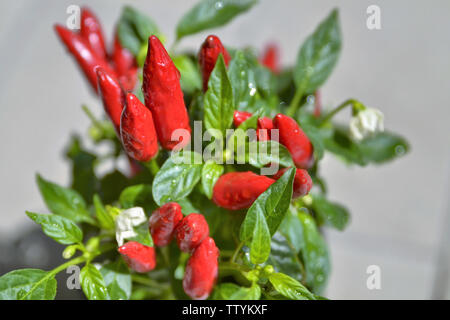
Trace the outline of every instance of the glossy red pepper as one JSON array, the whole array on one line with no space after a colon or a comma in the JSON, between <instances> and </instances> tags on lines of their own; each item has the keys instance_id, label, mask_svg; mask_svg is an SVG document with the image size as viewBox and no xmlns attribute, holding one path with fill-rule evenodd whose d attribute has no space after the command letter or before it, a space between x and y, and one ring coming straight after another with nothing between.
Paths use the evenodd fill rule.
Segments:
<instances>
[{"instance_id":1,"label":"glossy red pepper","mask_svg":"<svg viewBox=\"0 0 450 320\"><path fill-rule=\"evenodd\" d=\"M232 210L236 210L249 208L258 197L262 193L267 190L268 187L276 181L266 176L261 176L249 171L247 172L233 172L227 173L221 176L216 183L213 189L213 195L212 199L214 203L220 207Z\"/></svg>"},{"instance_id":2,"label":"glossy red pepper","mask_svg":"<svg viewBox=\"0 0 450 320\"><path fill-rule=\"evenodd\" d=\"M114 43L114 49L111 58L115 69L118 75L120 81L125 91L132 91L134 88L137 81L137 75L138 69L135 57L133 55L130 51L122 46L116 32Z\"/></svg>"},{"instance_id":3,"label":"glossy red pepper","mask_svg":"<svg viewBox=\"0 0 450 320\"><path fill-rule=\"evenodd\" d=\"M229 62L231 58L229 54L223 45L218 37L214 35L209 35L203 43L199 53L199 63L201 71L203 82L203 89L205 93L208 88L208 84L209 78L215 66L217 60L220 54L222 54L226 66L228 66Z\"/></svg>"},{"instance_id":4,"label":"glossy red pepper","mask_svg":"<svg viewBox=\"0 0 450 320\"><path fill-rule=\"evenodd\" d=\"M133 241L129 241L117 249L129 267L135 271L141 273L145 273L150 271L154 269L156 265L156 260L155 251L153 247L146 246L140 243Z\"/></svg>"},{"instance_id":5,"label":"glossy red pepper","mask_svg":"<svg viewBox=\"0 0 450 320\"><path fill-rule=\"evenodd\" d=\"M108 115L116 129L118 135L120 136L120 124L121 116L123 109L125 105L125 94L115 76L109 73L104 69L102 67L98 67L96 71L98 82L99 94L102 99L105 112Z\"/></svg>"},{"instance_id":6,"label":"glossy red pepper","mask_svg":"<svg viewBox=\"0 0 450 320\"><path fill-rule=\"evenodd\" d=\"M165 204L153 212L150 218L149 222L149 226L152 237L154 242L156 246L161 247L168 245L172 239L175 231L176 227L183 218L181 207L178 203L174 202L169 203Z\"/></svg>"},{"instance_id":7,"label":"glossy red pepper","mask_svg":"<svg viewBox=\"0 0 450 320\"><path fill-rule=\"evenodd\" d=\"M296 198L304 196L308 194L311 189L313 184L310 176L306 170L302 169L296 169L296 173L294 178L293 187L293 193L292 198ZM285 173L288 168L284 168L280 170L272 177L277 180Z\"/></svg>"},{"instance_id":8,"label":"glossy red pepper","mask_svg":"<svg viewBox=\"0 0 450 320\"><path fill-rule=\"evenodd\" d=\"M180 249L185 252L190 252L198 246L209 234L209 227L203 215L196 213L191 213L182 219L176 228L175 232L178 245Z\"/></svg>"},{"instance_id":9,"label":"glossy red pepper","mask_svg":"<svg viewBox=\"0 0 450 320\"><path fill-rule=\"evenodd\" d=\"M189 143L191 131L188 114L186 109L180 84L180 74L164 47L156 36L150 36L148 46L148 51L143 71L143 83L142 88L145 99L145 104L152 112L159 141L163 148L170 150L181 147ZM183 129L186 135L172 139L172 135L178 129ZM185 137L189 134L189 140Z\"/></svg>"},{"instance_id":10,"label":"glossy red pepper","mask_svg":"<svg viewBox=\"0 0 450 320\"><path fill-rule=\"evenodd\" d=\"M275 128L279 130L279 142L286 147L289 151L296 166L303 169L308 169L313 163L313 147L309 139L294 119L282 114L277 114L274 118L273 122Z\"/></svg>"},{"instance_id":11,"label":"glossy red pepper","mask_svg":"<svg viewBox=\"0 0 450 320\"><path fill-rule=\"evenodd\" d=\"M87 40L91 48L99 58L107 60L107 54L102 30L101 25L99 21L95 15L87 8L83 7L81 11L80 35Z\"/></svg>"},{"instance_id":12,"label":"glossy red pepper","mask_svg":"<svg viewBox=\"0 0 450 320\"><path fill-rule=\"evenodd\" d=\"M193 299L198 300L203 300L208 297L212 290L218 275L218 265L219 249L217 248L213 239L208 236L193 252L187 263L183 280L183 286L185 293Z\"/></svg>"},{"instance_id":13,"label":"glossy red pepper","mask_svg":"<svg viewBox=\"0 0 450 320\"><path fill-rule=\"evenodd\" d=\"M233 123L236 128L237 128L244 122L252 116L252 113L243 111L236 111L238 110L234 111L233 119Z\"/></svg>"},{"instance_id":14,"label":"glossy red pepper","mask_svg":"<svg viewBox=\"0 0 450 320\"><path fill-rule=\"evenodd\" d=\"M262 117L257 120L257 129L256 133L257 133L258 140L263 141L269 140L270 138L270 130L274 129L273 120L267 117ZM252 113L243 111L235 111L233 117L233 123L236 128L237 128L244 122L249 119L252 115Z\"/></svg>"},{"instance_id":15,"label":"glossy red pepper","mask_svg":"<svg viewBox=\"0 0 450 320\"><path fill-rule=\"evenodd\" d=\"M97 79L96 68L100 67L104 69L107 73L115 76L115 72L108 64L105 60L97 56L97 55L86 40L82 36L71 31L61 25L55 25L55 29L59 37L76 60L77 60L78 64L89 81L93 89L97 92Z\"/></svg>"},{"instance_id":16,"label":"glossy red pepper","mask_svg":"<svg viewBox=\"0 0 450 320\"><path fill-rule=\"evenodd\" d=\"M130 157L139 161L145 162L150 160L158 153L158 145L156 131L154 126L152 114L139 100L134 94L128 92L126 99L126 107L122 113L120 125L120 135L124 148Z\"/></svg>"},{"instance_id":17,"label":"glossy red pepper","mask_svg":"<svg viewBox=\"0 0 450 320\"><path fill-rule=\"evenodd\" d=\"M257 134L258 140L263 141L270 140L271 138L271 130L274 129L274 125L272 119L271 119L267 117L263 117L258 119L257 126Z\"/></svg>"},{"instance_id":18,"label":"glossy red pepper","mask_svg":"<svg viewBox=\"0 0 450 320\"><path fill-rule=\"evenodd\" d=\"M279 59L279 49L277 45L272 43L267 46L260 60L261 64L265 66L273 72L275 73L279 73L280 72Z\"/></svg>"}]
</instances>

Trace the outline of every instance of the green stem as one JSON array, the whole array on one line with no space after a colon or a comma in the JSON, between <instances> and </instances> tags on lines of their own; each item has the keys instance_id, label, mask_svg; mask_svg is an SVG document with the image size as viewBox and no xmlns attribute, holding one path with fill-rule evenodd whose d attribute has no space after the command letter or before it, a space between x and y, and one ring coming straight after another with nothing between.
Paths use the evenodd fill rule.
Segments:
<instances>
[{"instance_id":1,"label":"green stem","mask_svg":"<svg viewBox=\"0 0 450 320\"><path fill-rule=\"evenodd\" d=\"M357 106L361 105L361 103L354 99L348 99L342 103L330 112L321 120L321 124L323 124L327 122L336 114L347 107L348 106L352 105L353 106L357 105Z\"/></svg>"},{"instance_id":2,"label":"green stem","mask_svg":"<svg viewBox=\"0 0 450 320\"><path fill-rule=\"evenodd\" d=\"M238 246L234 252L230 260L231 263L234 263L237 258L238 255L240 251L244 245L244 242L240 242Z\"/></svg>"},{"instance_id":3,"label":"green stem","mask_svg":"<svg viewBox=\"0 0 450 320\"><path fill-rule=\"evenodd\" d=\"M102 126L102 125L96 118L91 111L86 105L82 105L82 108L85 113L92 122L93 124L99 128L103 127Z\"/></svg>"},{"instance_id":4,"label":"green stem","mask_svg":"<svg viewBox=\"0 0 450 320\"><path fill-rule=\"evenodd\" d=\"M146 277L139 275L132 275L132 280L137 283L147 286L161 289L165 290L169 286L166 284L161 284L147 277Z\"/></svg>"},{"instance_id":5,"label":"green stem","mask_svg":"<svg viewBox=\"0 0 450 320\"><path fill-rule=\"evenodd\" d=\"M160 169L160 168L156 160L156 158L153 158L153 159L147 162L145 162L145 165L149 170L154 177L158 172Z\"/></svg>"},{"instance_id":6,"label":"green stem","mask_svg":"<svg viewBox=\"0 0 450 320\"><path fill-rule=\"evenodd\" d=\"M294 117L297 112L299 105L304 93L304 90L300 86L296 91L294 96L289 107L287 111L287 115L291 117Z\"/></svg>"}]
</instances>

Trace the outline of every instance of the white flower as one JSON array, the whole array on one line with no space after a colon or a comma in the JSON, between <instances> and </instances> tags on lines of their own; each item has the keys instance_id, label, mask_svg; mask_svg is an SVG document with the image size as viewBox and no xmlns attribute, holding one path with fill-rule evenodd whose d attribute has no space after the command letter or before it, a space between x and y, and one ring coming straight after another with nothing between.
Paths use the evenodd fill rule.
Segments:
<instances>
[{"instance_id":1,"label":"white flower","mask_svg":"<svg viewBox=\"0 0 450 320\"><path fill-rule=\"evenodd\" d=\"M375 133L384 131L384 116L382 112L376 109L370 108L366 108L358 112L350 121L350 134L354 140L359 141Z\"/></svg>"},{"instance_id":2,"label":"white flower","mask_svg":"<svg viewBox=\"0 0 450 320\"><path fill-rule=\"evenodd\" d=\"M115 224L116 228L116 239L119 246L122 246L125 239L131 238L137 235L133 228L133 227L141 224L147 220L144 210L140 207L135 207L122 211L116 218Z\"/></svg>"}]
</instances>

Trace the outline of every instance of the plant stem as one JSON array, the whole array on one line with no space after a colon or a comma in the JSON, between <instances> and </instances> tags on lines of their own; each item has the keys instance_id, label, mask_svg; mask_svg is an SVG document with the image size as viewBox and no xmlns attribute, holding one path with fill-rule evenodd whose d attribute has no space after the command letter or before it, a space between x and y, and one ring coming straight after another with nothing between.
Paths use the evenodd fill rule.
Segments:
<instances>
[{"instance_id":1,"label":"plant stem","mask_svg":"<svg viewBox=\"0 0 450 320\"><path fill-rule=\"evenodd\" d=\"M230 260L231 263L234 263L237 258L238 255L240 251L244 245L244 242L240 242L238 246L234 252Z\"/></svg>"},{"instance_id":2,"label":"plant stem","mask_svg":"<svg viewBox=\"0 0 450 320\"><path fill-rule=\"evenodd\" d=\"M327 122L336 114L350 105L360 104L357 100L353 99L349 99L345 101L338 106L327 114L321 121L321 123L322 125Z\"/></svg>"},{"instance_id":3,"label":"plant stem","mask_svg":"<svg viewBox=\"0 0 450 320\"><path fill-rule=\"evenodd\" d=\"M149 169L153 176L155 176L160 169L155 157L153 159L145 163L145 166Z\"/></svg>"},{"instance_id":4,"label":"plant stem","mask_svg":"<svg viewBox=\"0 0 450 320\"><path fill-rule=\"evenodd\" d=\"M287 115L291 117L294 117L297 112L298 108L299 108L299 104L303 96L304 92L303 88L300 86L296 91L294 96L289 107L287 111Z\"/></svg>"},{"instance_id":5,"label":"plant stem","mask_svg":"<svg viewBox=\"0 0 450 320\"><path fill-rule=\"evenodd\" d=\"M161 284L154 280L144 276L138 275L132 275L132 280L137 283L151 287L153 287L161 289L167 289L168 285L164 284Z\"/></svg>"}]
</instances>

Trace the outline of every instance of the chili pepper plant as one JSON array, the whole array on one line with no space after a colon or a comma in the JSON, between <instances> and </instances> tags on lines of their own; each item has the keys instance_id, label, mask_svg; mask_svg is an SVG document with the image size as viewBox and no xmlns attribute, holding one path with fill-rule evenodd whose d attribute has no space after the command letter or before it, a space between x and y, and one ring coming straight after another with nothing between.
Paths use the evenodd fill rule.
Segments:
<instances>
[{"instance_id":1,"label":"chili pepper plant","mask_svg":"<svg viewBox=\"0 0 450 320\"><path fill-rule=\"evenodd\" d=\"M66 247L61 254L68 261L50 271L35 269L14 270L0 277L0 299L55 299L57 286L55 275L71 266L78 265L81 287L87 299L322 299L331 268L328 247L322 233L328 228L344 230L351 219L345 206L328 198L326 182L321 173L321 161L327 152L349 164L363 166L388 162L406 153L409 145L401 136L383 130L383 113L351 98L334 107L322 108L319 92L338 61L342 44L338 10L332 10L300 46L295 66L282 67L279 47L272 43L264 48L235 48L223 41L217 29L256 4L257 0L203 0L181 18L173 38L164 36L149 16L129 6L124 7L115 30L111 51L98 19L88 8L81 8L81 30L71 30L60 24L55 25L56 34L84 75L93 93L98 96L98 105L81 107L92 122L87 133L88 144L78 135L73 135L65 152L72 171L71 187L62 186L37 175L37 184L50 214L26 213L47 235ZM195 52L184 52L178 49L180 41L192 35L213 28L216 35L208 35ZM337 123L333 117L343 110L349 110L349 121ZM102 107L105 117L95 117L93 110ZM121 162L130 167L126 172L121 166ZM112 164L105 173L105 162Z\"/></svg>"}]
</instances>

